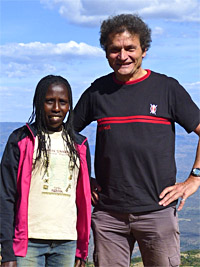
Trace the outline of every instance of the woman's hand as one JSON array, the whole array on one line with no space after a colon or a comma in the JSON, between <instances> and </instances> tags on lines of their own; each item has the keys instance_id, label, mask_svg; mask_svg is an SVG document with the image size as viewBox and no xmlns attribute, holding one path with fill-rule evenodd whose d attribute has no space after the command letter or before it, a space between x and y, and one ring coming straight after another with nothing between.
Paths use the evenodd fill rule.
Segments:
<instances>
[{"instance_id":1,"label":"woman's hand","mask_svg":"<svg viewBox=\"0 0 200 267\"><path fill-rule=\"evenodd\" d=\"M85 267L85 261L84 261L80 259L76 259L75 262L75 267Z\"/></svg>"},{"instance_id":2,"label":"woman's hand","mask_svg":"<svg viewBox=\"0 0 200 267\"><path fill-rule=\"evenodd\" d=\"M5 262L1 264L1 267L17 267L17 262L15 261L8 261L10 262Z\"/></svg>"},{"instance_id":3,"label":"woman's hand","mask_svg":"<svg viewBox=\"0 0 200 267\"><path fill-rule=\"evenodd\" d=\"M98 203L99 197L98 192L102 191L101 190L101 186L99 186L95 178L91 178L91 182L90 180L91 186L92 202L93 206L94 206Z\"/></svg>"}]
</instances>

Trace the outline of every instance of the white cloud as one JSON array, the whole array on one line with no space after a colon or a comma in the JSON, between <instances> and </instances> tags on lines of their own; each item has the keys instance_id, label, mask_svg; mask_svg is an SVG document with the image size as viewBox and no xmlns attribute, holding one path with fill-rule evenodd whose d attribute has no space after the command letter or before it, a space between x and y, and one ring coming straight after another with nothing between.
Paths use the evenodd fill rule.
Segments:
<instances>
[{"instance_id":1,"label":"white cloud","mask_svg":"<svg viewBox=\"0 0 200 267\"><path fill-rule=\"evenodd\" d=\"M29 43L13 43L0 46L0 55L2 63L2 72L8 77L16 77L20 78L25 76L28 70L29 74L38 74L44 71L50 73L55 72L57 64L61 63L65 64L73 59L78 58L96 58L104 56L104 52L99 48L82 43L78 43L71 41L67 43L60 43L56 44L48 43L33 42Z\"/></svg>"},{"instance_id":2,"label":"white cloud","mask_svg":"<svg viewBox=\"0 0 200 267\"><path fill-rule=\"evenodd\" d=\"M152 32L153 35L162 35L164 33L164 29L160 27L158 27L158 26L154 28Z\"/></svg>"},{"instance_id":3,"label":"white cloud","mask_svg":"<svg viewBox=\"0 0 200 267\"><path fill-rule=\"evenodd\" d=\"M46 72L50 72L50 73L56 70L55 67L49 64L42 63L38 62L37 64L33 64L31 63L27 64L11 62L10 63L6 65L3 67L2 68L4 72L7 77L12 78L16 77L17 78L21 78L27 75L27 71L29 74L29 75L38 74L42 71L43 73L44 69Z\"/></svg>"},{"instance_id":4,"label":"white cloud","mask_svg":"<svg viewBox=\"0 0 200 267\"><path fill-rule=\"evenodd\" d=\"M200 81L196 81L198 82L190 83L184 83L184 85L183 85L189 92L196 93L199 95L199 99L200 97Z\"/></svg>"},{"instance_id":5,"label":"white cloud","mask_svg":"<svg viewBox=\"0 0 200 267\"><path fill-rule=\"evenodd\" d=\"M198 82L190 83L186 83L185 85L191 88L193 88L200 89L200 81L196 81Z\"/></svg>"},{"instance_id":6,"label":"white cloud","mask_svg":"<svg viewBox=\"0 0 200 267\"><path fill-rule=\"evenodd\" d=\"M4 97L7 96L5 97L10 96L8 97L12 96L12 93L10 92L10 88L6 86L0 86L0 95L1 97L4 96ZM1 100L2 102L2 98L0 101L0 103L2 103Z\"/></svg>"},{"instance_id":7,"label":"white cloud","mask_svg":"<svg viewBox=\"0 0 200 267\"><path fill-rule=\"evenodd\" d=\"M0 85L0 96L12 96L16 95L16 92L21 93L28 93L32 92L32 88L31 87L26 85L25 88L23 85L19 86L16 86L15 84L13 85L6 86L4 85Z\"/></svg>"},{"instance_id":8,"label":"white cloud","mask_svg":"<svg viewBox=\"0 0 200 267\"><path fill-rule=\"evenodd\" d=\"M9 89L9 87L5 86L0 86L0 92L4 92L4 93L8 91Z\"/></svg>"},{"instance_id":9,"label":"white cloud","mask_svg":"<svg viewBox=\"0 0 200 267\"><path fill-rule=\"evenodd\" d=\"M68 20L75 24L80 24L90 26L97 25L100 19L101 20L103 16L102 13L98 16L96 12L98 9L98 4L101 2L100 7L103 3L103 7L105 2L105 1L89 1L89 7L89 9L87 3L88 1L76 0L40 0L40 2L46 6L51 9L56 8L60 14L62 16Z\"/></svg>"},{"instance_id":10,"label":"white cloud","mask_svg":"<svg viewBox=\"0 0 200 267\"><path fill-rule=\"evenodd\" d=\"M97 0L93 1L89 0L40 0L41 3L50 8L56 8L60 14L62 16L72 23L90 26L95 26L99 25L99 22L106 18L109 15L116 14L123 13L139 13L142 17L146 19L151 18L155 19L160 18L167 20L176 21L187 21L200 22L200 15L199 17L200 7L199 0L132 0L117 0L113 1L107 0Z\"/></svg>"},{"instance_id":11,"label":"white cloud","mask_svg":"<svg viewBox=\"0 0 200 267\"><path fill-rule=\"evenodd\" d=\"M67 43L60 43L56 44L48 43L33 42L25 44L26 43L19 43L15 44L13 43L5 45L0 46L1 50L0 55L2 59L6 58L19 59L26 61L33 60L34 57L46 58L50 56L56 57L60 59L60 55L66 61L66 57L75 56L94 56L96 57L101 56L105 53L99 48L88 45L85 43L79 43L79 44L73 41L71 41Z\"/></svg>"},{"instance_id":12,"label":"white cloud","mask_svg":"<svg viewBox=\"0 0 200 267\"><path fill-rule=\"evenodd\" d=\"M200 21L199 12L200 8L199 1L197 0L170 0L172 1L164 0L155 0L147 3L150 3L146 7L141 9L141 15L148 18L163 18L167 20L178 21Z\"/></svg>"}]
</instances>

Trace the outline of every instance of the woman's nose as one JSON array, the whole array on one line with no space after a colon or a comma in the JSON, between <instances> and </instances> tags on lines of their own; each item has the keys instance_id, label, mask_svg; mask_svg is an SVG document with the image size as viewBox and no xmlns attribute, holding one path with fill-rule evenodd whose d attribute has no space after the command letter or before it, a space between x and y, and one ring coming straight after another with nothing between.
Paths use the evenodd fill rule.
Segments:
<instances>
[{"instance_id":1,"label":"woman's nose","mask_svg":"<svg viewBox=\"0 0 200 267\"><path fill-rule=\"evenodd\" d=\"M56 112L60 111L60 107L59 102L55 101L53 105L53 111L57 111Z\"/></svg>"}]
</instances>

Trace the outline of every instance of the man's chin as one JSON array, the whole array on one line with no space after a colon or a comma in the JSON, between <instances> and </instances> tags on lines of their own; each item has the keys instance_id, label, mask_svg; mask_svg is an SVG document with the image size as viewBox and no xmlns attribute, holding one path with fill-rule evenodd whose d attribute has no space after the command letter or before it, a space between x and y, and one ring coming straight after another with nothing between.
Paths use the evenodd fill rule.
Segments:
<instances>
[{"instance_id":1,"label":"man's chin","mask_svg":"<svg viewBox=\"0 0 200 267\"><path fill-rule=\"evenodd\" d=\"M122 74L117 73L117 75L115 72L116 76L115 74L116 79L122 82L126 82L130 80L132 78L128 75Z\"/></svg>"}]
</instances>

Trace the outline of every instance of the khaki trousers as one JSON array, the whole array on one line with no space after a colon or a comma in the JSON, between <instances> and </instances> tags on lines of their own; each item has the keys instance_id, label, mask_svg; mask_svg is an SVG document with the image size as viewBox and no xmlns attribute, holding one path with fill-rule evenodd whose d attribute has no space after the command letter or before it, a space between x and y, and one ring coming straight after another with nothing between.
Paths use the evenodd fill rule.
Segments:
<instances>
[{"instance_id":1,"label":"khaki trousers","mask_svg":"<svg viewBox=\"0 0 200 267\"><path fill-rule=\"evenodd\" d=\"M130 261L135 242L137 241L139 246L144 266L160 266L164 267L171 266L179 266L180 262L180 243L178 221L177 213L175 207L171 207L161 210L152 212L137 214L128 214L102 211L94 209L92 216L92 227L94 239L94 252L93 256L95 267L130 267Z\"/></svg>"}]
</instances>

